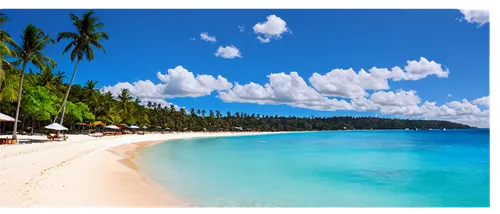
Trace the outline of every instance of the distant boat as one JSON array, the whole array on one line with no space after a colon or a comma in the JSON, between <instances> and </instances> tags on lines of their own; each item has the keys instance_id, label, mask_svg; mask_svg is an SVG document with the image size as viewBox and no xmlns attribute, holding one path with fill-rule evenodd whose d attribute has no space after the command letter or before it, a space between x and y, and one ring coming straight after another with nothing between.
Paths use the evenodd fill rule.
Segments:
<instances>
[{"instance_id":1,"label":"distant boat","mask_svg":"<svg viewBox=\"0 0 500 214\"><path fill-rule=\"evenodd\" d=\"M409 130L409 128L405 128L405 130Z\"/></svg>"},{"instance_id":2,"label":"distant boat","mask_svg":"<svg viewBox=\"0 0 500 214\"><path fill-rule=\"evenodd\" d=\"M264 143L264 144L268 142L264 141L257 141L260 143Z\"/></svg>"},{"instance_id":3,"label":"distant boat","mask_svg":"<svg viewBox=\"0 0 500 214\"><path fill-rule=\"evenodd\" d=\"M443 131L446 131L446 128L443 128Z\"/></svg>"}]
</instances>

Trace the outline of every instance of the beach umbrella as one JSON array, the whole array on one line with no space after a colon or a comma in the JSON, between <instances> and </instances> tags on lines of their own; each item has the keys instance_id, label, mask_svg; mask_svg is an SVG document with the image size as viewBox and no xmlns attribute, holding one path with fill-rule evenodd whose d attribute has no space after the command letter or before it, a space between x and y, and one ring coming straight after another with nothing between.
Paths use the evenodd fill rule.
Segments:
<instances>
[{"instance_id":1,"label":"beach umbrella","mask_svg":"<svg viewBox=\"0 0 500 214\"><path fill-rule=\"evenodd\" d=\"M91 126L104 126L104 123L100 121L96 121L90 124L88 125Z\"/></svg>"},{"instance_id":2,"label":"beach umbrella","mask_svg":"<svg viewBox=\"0 0 500 214\"><path fill-rule=\"evenodd\" d=\"M141 127L144 129L145 129L149 128L146 126Z\"/></svg>"},{"instance_id":3,"label":"beach umbrella","mask_svg":"<svg viewBox=\"0 0 500 214\"><path fill-rule=\"evenodd\" d=\"M155 127L158 129L162 129L162 127L160 126Z\"/></svg>"},{"instance_id":4,"label":"beach umbrella","mask_svg":"<svg viewBox=\"0 0 500 214\"><path fill-rule=\"evenodd\" d=\"M14 122L15 120L15 119L9 116L2 113L0 113L0 122L5 122L3 121L10 122Z\"/></svg>"},{"instance_id":5,"label":"beach umbrella","mask_svg":"<svg viewBox=\"0 0 500 214\"><path fill-rule=\"evenodd\" d=\"M129 127L125 124L119 124L120 127L128 128Z\"/></svg>"},{"instance_id":6,"label":"beach umbrella","mask_svg":"<svg viewBox=\"0 0 500 214\"><path fill-rule=\"evenodd\" d=\"M117 130L120 129L120 128L114 125L109 125L105 127L105 128Z\"/></svg>"},{"instance_id":7,"label":"beach umbrella","mask_svg":"<svg viewBox=\"0 0 500 214\"><path fill-rule=\"evenodd\" d=\"M57 123L53 123L47 126L44 127L47 129L55 130L59 131L68 130L67 128Z\"/></svg>"},{"instance_id":8,"label":"beach umbrella","mask_svg":"<svg viewBox=\"0 0 500 214\"><path fill-rule=\"evenodd\" d=\"M139 129L139 127L134 125L133 125L128 128L132 129Z\"/></svg>"}]
</instances>

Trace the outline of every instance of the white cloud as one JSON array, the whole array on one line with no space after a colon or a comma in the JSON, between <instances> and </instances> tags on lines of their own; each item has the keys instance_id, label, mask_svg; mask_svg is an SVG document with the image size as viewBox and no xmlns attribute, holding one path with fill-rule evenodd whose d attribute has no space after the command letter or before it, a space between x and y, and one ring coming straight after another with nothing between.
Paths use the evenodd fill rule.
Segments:
<instances>
[{"instance_id":1,"label":"white cloud","mask_svg":"<svg viewBox=\"0 0 500 214\"><path fill-rule=\"evenodd\" d=\"M379 106L371 100L367 99L364 97L359 97L355 98L352 98L351 101L351 105L354 110L359 111L374 111L378 110Z\"/></svg>"},{"instance_id":2,"label":"white cloud","mask_svg":"<svg viewBox=\"0 0 500 214\"><path fill-rule=\"evenodd\" d=\"M215 56L224 58L228 59L232 59L236 57L238 58L242 58L241 54L239 50L239 49L232 45L230 46L222 47L221 45L217 50L215 54Z\"/></svg>"},{"instance_id":3,"label":"white cloud","mask_svg":"<svg viewBox=\"0 0 500 214\"><path fill-rule=\"evenodd\" d=\"M299 76L297 72L292 72L288 74L283 73L273 73L268 76L270 82L263 86L252 82L248 84L242 85L235 83L235 85L232 89L225 91L220 91L218 97L225 102L238 102L264 104L286 104L295 107L306 108L318 110L334 110L351 108L349 103L343 100L329 99L324 97L315 90L307 85L307 83Z\"/></svg>"},{"instance_id":4,"label":"white cloud","mask_svg":"<svg viewBox=\"0 0 500 214\"><path fill-rule=\"evenodd\" d=\"M176 68L172 69L168 69L167 74L161 74L159 71L156 76L166 85L164 89L164 94L168 97L198 97L208 95L213 91L218 90L223 90L231 88L232 84L228 82L225 78L219 75L216 79L210 75L199 75L195 78L193 73L187 70L181 66L177 66Z\"/></svg>"},{"instance_id":5,"label":"white cloud","mask_svg":"<svg viewBox=\"0 0 500 214\"><path fill-rule=\"evenodd\" d=\"M488 108L490 107L490 101L489 96L490 95L486 96L473 100L472 103L476 105L480 105L484 106Z\"/></svg>"},{"instance_id":6,"label":"white cloud","mask_svg":"<svg viewBox=\"0 0 500 214\"><path fill-rule=\"evenodd\" d=\"M357 74L352 68L346 69L334 69L324 75L314 73L309 79L309 81L317 91L326 96L335 96L347 98L355 98L368 96L368 92L365 90L372 90L376 91L381 90L386 90L390 88L388 82L389 78L394 81L407 80L418 80L426 77L430 75L435 75L442 78L448 77L449 72L448 70L444 71L441 67L441 65L433 61L429 61L425 58L421 56L420 61L407 61L408 64L406 65L404 70L397 66L390 69L373 67L367 71L361 69Z\"/></svg>"},{"instance_id":7,"label":"white cloud","mask_svg":"<svg viewBox=\"0 0 500 214\"><path fill-rule=\"evenodd\" d=\"M489 122L489 110L481 110L473 103L481 103L485 102L486 98L481 98L476 100L472 103L466 100L449 102L444 105L439 106L434 102L425 101L421 104L421 99L414 90L380 91L375 92L369 96L360 96L344 100L340 100L332 98L328 98L321 94L310 86L294 71L289 74L281 73L275 73L268 75L269 83L262 85L253 82L243 85L236 83L232 89L224 91L219 91L218 97L225 102L256 103L257 104L285 104L293 107L310 109L322 111L350 110L359 111L370 111L379 112L386 115L402 116L419 119L430 119L445 120L467 124L482 127L488 126ZM371 70L370 74L376 77L391 76L391 71L377 70ZM349 80L349 78L345 78L342 80Z\"/></svg>"},{"instance_id":8,"label":"white cloud","mask_svg":"<svg viewBox=\"0 0 500 214\"><path fill-rule=\"evenodd\" d=\"M166 96L163 93L165 85L161 84L155 84L149 80L140 80L131 84L127 82L120 82L112 86L105 86L100 90L103 92L111 92L115 99L119 95L122 89L128 89L134 98L138 97L141 101L141 105L146 106L148 101L154 103L160 104L163 106L169 106L173 103L168 102L165 100ZM179 109L179 106L175 105L173 106L177 109Z\"/></svg>"},{"instance_id":9,"label":"white cloud","mask_svg":"<svg viewBox=\"0 0 500 214\"><path fill-rule=\"evenodd\" d=\"M167 74L157 73L157 76L161 83L156 84L149 80L140 80L132 83L126 82L120 82L112 86L105 86L100 90L103 92L111 92L115 97L120 93L121 89L128 89L133 96L142 100L143 104L149 101L159 103L163 105L171 105L164 99L179 97L197 97L209 95L212 91L225 90L231 88L232 84L228 82L225 78L220 75L216 78L210 75L198 75L195 77L193 73L180 66L168 70Z\"/></svg>"},{"instance_id":10,"label":"white cloud","mask_svg":"<svg viewBox=\"0 0 500 214\"><path fill-rule=\"evenodd\" d=\"M261 43L267 43L271 41L271 39L280 39L282 36L282 34L288 31L287 24L284 20L274 14L272 15L267 16L267 21L260 23L255 24L253 28L254 32L258 35L257 39L261 41Z\"/></svg>"},{"instance_id":11,"label":"white cloud","mask_svg":"<svg viewBox=\"0 0 500 214\"><path fill-rule=\"evenodd\" d=\"M425 58L424 57L420 57L420 61L418 61L418 62L414 60L410 61L407 61L407 64L404 69L406 71L403 76L399 77L400 76L396 77L399 78L407 80L419 80L426 77L430 75L435 75L440 78L447 78L449 74L449 73L448 69L444 70L442 68L441 64L437 63L434 61L429 61ZM398 80L394 76L394 80Z\"/></svg>"},{"instance_id":12,"label":"white cloud","mask_svg":"<svg viewBox=\"0 0 500 214\"><path fill-rule=\"evenodd\" d=\"M149 80L139 80L132 84L128 82L120 82L112 86L104 86L102 89L103 92L111 92L115 97L119 95L122 89L128 89L133 96L142 99L150 99L148 100L157 99L164 99L165 97L163 93L165 89L165 84L155 84Z\"/></svg>"},{"instance_id":13,"label":"white cloud","mask_svg":"<svg viewBox=\"0 0 500 214\"><path fill-rule=\"evenodd\" d=\"M420 103L421 99L416 95L416 91L412 90L408 91L405 91L400 89L395 92L397 93L391 92L379 91L374 93L370 96L370 100L377 104L381 105L382 106L412 106L417 105Z\"/></svg>"},{"instance_id":14,"label":"white cloud","mask_svg":"<svg viewBox=\"0 0 500 214\"><path fill-rule=\"evenodd\" d=\"M450 98L453 96L450 94L447 95L449 99Z\"/></svg>"},{"instance_id":15,"label":"white cloud","mask_svg":"<svg viewBox=\"0 0 500 214\"><path fill-rule=\"evenodd\" d=\"M197 38L191 37L190 40L195 41L196 39Z\"/></svg>"},{"instance_id":16,"label":"white cloud","mask_svg":"<svg viewBox=\"0 0 500 214\"><path fill-rule=\"evenodd\" d=\"M244 32L245 28L244 25L239 25L238 27L240 32Z\"/></svg>"},{"instance_id":17,"label":"white cloud","mask_svg":"<svg viewBox=\"0 0 500 214\"><path fill-rule=\"evenodd\" d=\"M337 96L347 98L351 98L367 96L369 94L364 90L369 89L375 90L390 89L386 79L378 76L377 71L373 74L367 72L362 69L358 74L352 68L346 70L342 69L335 69L323 75L315 73L309 78L309 82L313 85L314 88L324 95L329 96ZM379 70L375 68L370 70Z\"/></svg>"},{"instance_id":18,"label":"white cloud","mask_svg":"<svg viewBox=\"0 0 500 214\"><path fill-rule=\"evenodd\" d=\"M468 124L473 126L484 127L489 127L489 110L481 110L475 105L471 103L468 100L464 99L461 101L454 101L446 103L445 105L437 106L435 102L425 101L422 105L394 106L380 106L380 112L384 114L391 115L407 116L417 118L444 120Z\"/></svg>"},{"instance_id":19,"label":"white cloud","mask_svg":"<svg viewBox=\"0 0 500 214\"><path fill-rule=\"evenodd\" d=\"M211 36L206 32L204 32L200 34L200 38L205 41L212 42L212 43L217 41L215 36Z\"/></svg>"},{"instance_id":20,"label":"white cloud","mask_svg":"<svg viewBox=\"0 0 500 214\"><path fill-rule=\"evenodd\" d=\"M489 10L473 10L463 9L459 11L463 14L463 16L461 20L463 19L470 23L477 23L479 27L489 22Z\"/></svg>"}]
</instances>

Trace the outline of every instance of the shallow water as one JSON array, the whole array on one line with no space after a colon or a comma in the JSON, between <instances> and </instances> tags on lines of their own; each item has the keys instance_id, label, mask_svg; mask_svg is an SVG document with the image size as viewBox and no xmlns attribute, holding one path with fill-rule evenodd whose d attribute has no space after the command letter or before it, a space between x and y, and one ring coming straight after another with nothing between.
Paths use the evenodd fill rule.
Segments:
<instances>
[{"instance_id":1,"label":"shallow water","mask_svg":"<svg viewBox=\"0 0 500 214\"><path fill-rule=\"evenodd\" d=\"M230 207L278 206L283 207L489 207L489 129L484 129L475 130L391 131L339 131L283 134L252 136L178 140L142 149L137 160L142 169L154 180L173 194L187 201L195 206Z\"/></svg>"}]
</instances>

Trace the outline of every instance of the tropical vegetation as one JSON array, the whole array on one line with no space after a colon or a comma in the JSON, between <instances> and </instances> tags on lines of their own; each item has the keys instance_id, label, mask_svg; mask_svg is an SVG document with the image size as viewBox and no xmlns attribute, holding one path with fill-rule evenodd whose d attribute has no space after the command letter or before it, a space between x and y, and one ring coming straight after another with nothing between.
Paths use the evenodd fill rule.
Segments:
<instances>
[{"instance_id":1,"label":"tropical vegetation","mask_svg":"<svg viewBox=\"0 0 500 214\"><path fill-rule=\"evenodd\" d=\"M100 42L109 38L103 30L104 25L92 10L79 17L70 13L71 20L76 32L62 32L57 37L58 42L68 39L70 43L62 50L63 54L69 52L71 62L76 62L69 84L65 82L66 74L58 69L56 62L44 53L45 48L55 42L50 36L45 34L43 30L31 24L27 25L21 32L21 39L16 43L7 32L2 30L2 25L10 19L0 11L0 112L14 116L19 123L3 123L1 131L13 130L13 137L16 138L16 129L20 132L34 132L55 121L62 123L72 131L79 130L78 125L85 123L90 124L100 120L105 124L124 124L166 129L173 131L286 131L321 130L366 129L393 129L416 128L422 129L461 128L471 128L466 125L446 121L397 119L373 117L353 117L349 116L335 117L304 117L251 114L243 112L222 112L208 109L180 108L173 105L166 105L143 101L133 96L128 89L123 89L115 96L110 92L102 92L97 88L98 80L89 80L83 85L73 83L79 62L83 60L92 61L94 57L94 47L104 52L104 47Z\"/></svg>"}]
</instances>

